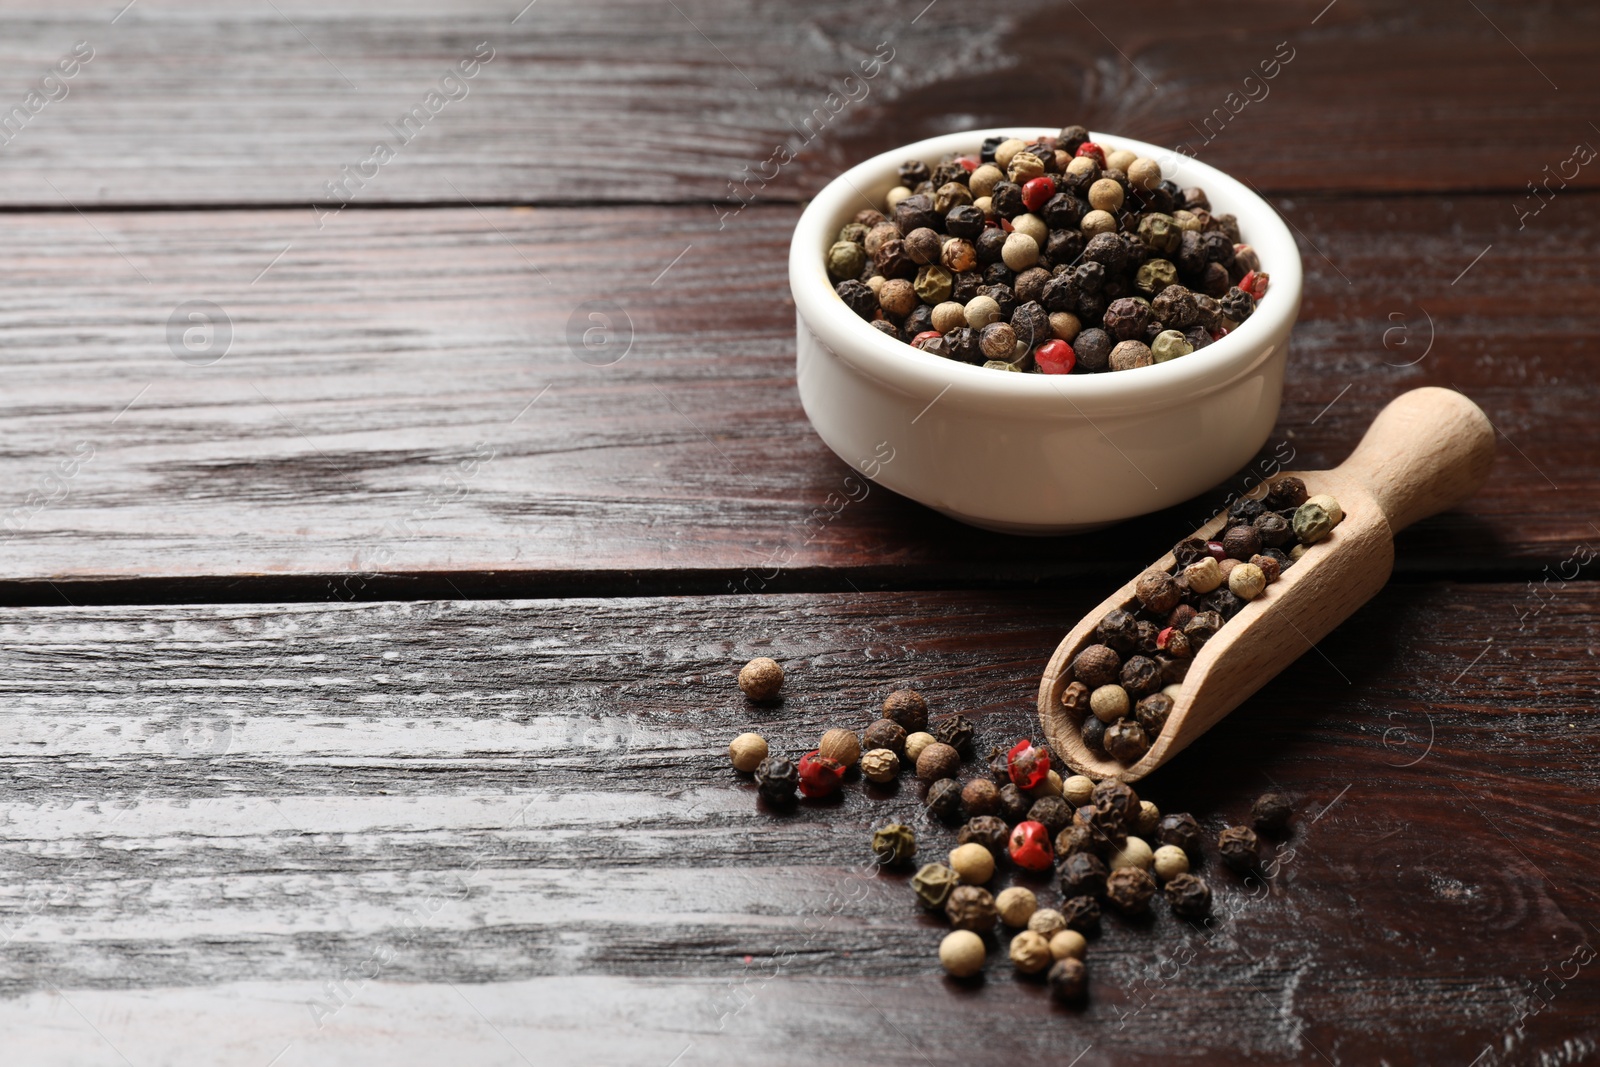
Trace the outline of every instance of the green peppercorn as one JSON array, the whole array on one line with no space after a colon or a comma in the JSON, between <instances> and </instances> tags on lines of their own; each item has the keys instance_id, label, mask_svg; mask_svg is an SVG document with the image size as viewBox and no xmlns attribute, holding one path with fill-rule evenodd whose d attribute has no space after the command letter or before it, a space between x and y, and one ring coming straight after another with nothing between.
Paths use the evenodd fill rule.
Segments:
<instances>
[{"instance_id":1,"label":"green peppercorn","mask_svg":"<svg viewBox=\"0 0 1600 1067\"><path fill-rule=\"evenodd\" d=\"M858 278L866 264L866 255L861 245L847 241L838 241L831 246L827 255L827 269L832 277L842 280Z\"/></svg>"},{"instance_id":2,"label":"green peppercorn","mask_svg":"<svg viewBox=\"0 0 1600 1067\"><path fill-rule=\"evenodd\" d=\"M860 222L851 221L841 228L836 238L839 242L848 242L860 245L864 244L866 236L870 231L870 227Z\"/></svg>"},{"instance_id":3,"label":"green peppercorn","mask_svg":"<svg viewBox=\"0 0 1600 1067\"><path fill-rule=\"evenodd\" d=\"M1022 373L1022 367L1014 363L1003 360L987 360L981 365L986 369Z\"/></svg>"},{"instance_id":4,"label":"green peppercorn","mask_svg":"<svg viewBox=\"0 0 1600 1067\"><path fill-rule=\"evenodd\" d=\"M875 831L872 840L872 849L881 865L899 865L910 862L916 852L916 840L914 832L910 827L900 823L891 823Z\"/></svg>"},{"instance_id":5,"label":"green peppercorn","mask_svg":"<svg viewBox=\"0 0 1600 1067\"><path fill-rule=\"evenodd\" d=\"M1171 329L1160 332L1149 347L1155 363L1163 363L1192 353L1194 348L1180 331Z\"/></svg>"},{"instance_id":6,"label":"green peppercorn","mask_svg":"<svg viewBox=\"0 0 1600 1067\"><path fill-rule=\"evenodd\" d=\"M953 890L959 885L959 878L951 868L939 863L930 863L921 867L912 878L911 885L920 904L928 910L938 910L944 907Z\"/></svg>"},{"instance_id":7,"label":"green peppercorn","mask_svg":"<svg viewBox=\"0 0 1600 1067\"><path fill-rule=\"evenodd\" d=\"M1332 514L1314 498L1300 505L1295 511L1292 524L1295 536L1304 544L1315 544L1327 538L1337 524Z\"/></svg>"},{"instance_id":8,"label":"green peppercorn","mask_svg":"<svg viewBox=\"0 0 1600 1067\"><path fill-rule=\"evenodd\" d=\"M1146 246L1159 255L1166 256L1178 250L1182 231L1171 216L1156 211L1144 215L1140 220L1137 230L1138 237Z\"/></svg>"},{"instance_id":9,"label":"green peppercorn","mask_svg":"<svg viewBox=\"0 0 1600 1067\"><path fill-rule=\"evenodd\" d=\"M914 284L914 289L918 297L926 304L935 305L947 300L951 294L953 286L952 275L942 267L935 265L926 265L919 269Z\"/></svg>"},{"instance_id":10,"label":"green peppercorn","mask_svg":"<svg viewBox=\"0 0 1600 1067\"><path fill-rule=\"evenodd\" d=\"M1139 267L1135 275L1135 287L1139 292L1148 296L1152 296L1178 281L1177 269L1171 261L1161 258L1149 259Z\"/></svg>"}]
</instances>

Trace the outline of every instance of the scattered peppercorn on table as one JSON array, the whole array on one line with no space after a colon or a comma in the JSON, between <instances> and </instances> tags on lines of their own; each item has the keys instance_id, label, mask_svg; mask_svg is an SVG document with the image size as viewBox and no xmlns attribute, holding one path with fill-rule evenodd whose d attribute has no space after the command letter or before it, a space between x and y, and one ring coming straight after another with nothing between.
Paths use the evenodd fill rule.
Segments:
<instances>
[{"instance_id":1,"label":"scattered peppercorn on table","mask_svg":"<svg viewBox=\"0 0 1600 1067\"><path fill-rule=\"evenodd\" d=\"M0 551L0 1047L19 1064L760 1064L1575 1063L1591 1052L1600 997L1591 860L1595 757L1600 358L1580 286L1593 247L1600 15L1582 6L1241 2L1176 24L1167 5L759 5L732 0L456 5L101 5L62 0L0 17L13 82L0 143L4 553ZM1192 503L1079 538L1017 539L963 527L891 495L832 457L799 409L785 259L801 203L856 161L940 132L1077 123L1189 152L1258 188L1300 237L1306 284L1276 430L1249 467ZM1455 387L1482 405L1502 437L1490 483L1467 504L1399 535L1396 576L1374 600L1177 756L1125 792L1063 769L1038 731L1036 683L1064 631L1215 513L1239 518L1169 579L1227 606L1292 555L1298 506L1243 516L1263 480L1340 461L1389 399L1426 383ZM992 325L1003 301L954 289L992 251L1017 283L1057 242L1025 159L998 249L938 244L941 271L900 271L889 304L948 338ZM1042 374L1112 358L1084 328L1129 334L1154 360L1206 358L1181 295L1143 294L1130 305L1007 314ZM1121 694L1090 692L1120 748L1161 727L1146 665L1193 638L1155 576L1106 636ZM1245 280L1232 238L1209 259L1170 260L1189 295ZM1129 204L1156 176L1109 154L1082 202L1107 212L1106 170ZM1174 235L1152 218L1152 251Z\"/></svg>"}]
</instances>

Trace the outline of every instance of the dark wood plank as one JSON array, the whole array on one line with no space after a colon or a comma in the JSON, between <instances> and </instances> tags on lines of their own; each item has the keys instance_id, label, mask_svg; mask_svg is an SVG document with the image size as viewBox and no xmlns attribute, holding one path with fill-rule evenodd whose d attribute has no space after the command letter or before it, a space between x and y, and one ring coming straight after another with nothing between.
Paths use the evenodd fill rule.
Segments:
<instances>
[{"instance_id":1,"label":"dark wood plank","mask_svg":"<svg viewBox=\"0 0 1600 1067\"><path fill-rule=\"evenodd\" d=\"M768 184L739 193L787 200L808 195L849 162L955 128L1077 122L1163 144L1181 144L1269 189L1422 190L1499 188L1512 200L1596 136L1587 103L1600 87L1593 61L1600 16L1590 5L1428 4L1343 0L1325 11L1323 3L1115 4L1091 12L1067 0L1033 0L1003 6L951 4L697 0L672 6L639 0L600 4L543 0L520 14L519 0L474 0L444 9L425 0L217 5L198 0L136 4L112 21L122 4L73 0L4 14L0 63L7 72L0 104L9 113L79 40L94 48L94 58L16 131L0 156L0 204L19 206L309 203L388 142L395 160L367 170L356 203L722 200L785 143L800 155ZM407 144L387 130L482 41L495 51L491 62ZM882 44L893 58L872 80L845 83ZM1592 189L1599 180L1593 165L1577 171L1574 184ZM1271 81L1258 77L1275 55L1290 58Z\"/></svg>"},{"instance_id":2,"label":"dark wood plank","mask_svg":"<svg viewBox=\"0 0 1600 1067\"><path fill-rule=\"evenodd\" d=\"M0 737L0 922L6 931L0 1014L10 1046L29 1063L116 1061L155 1062L180 1050L216 1063L315 1062L381 1046L392 1063L439 1062L439 1048L482 1050L474 1062L630 1062L936 1062L1042 1056L1098 1064L1207 1060L1525 1063L1586 1052L1600 995L1594 964L1563 964L1598 936L1590 843L1600 737L1588 700L1600 677L1590 646L1598 612L1592 582L1551 587L1535 613L1522 585L1394 586L1143 787L1166 810L1188 809L1214 830L1272 786L1294 794L1301 810L1275 876L1255 885L1210 868L1219 899L1213 932L1108 918L1090 948L1091 1001L1062 1011L996 959L981 986L960 989L937 975L938 924L918 916L903 878L864 868L868 828L894 817L921 819L912 786L772 815L724 764L727 738L754 726L785 750L804 750L826 725L862 725L885 689L905 679L927 692L937 714L963 711L978 722L980 750L1037 729L1031 708L1038 671L1063 629L1104 592L917 594L551 602L16 610L0 620L5 729ZM779 655L790 667L783 706L752 710L731 684L736 666L758 652ZM1517 1031L1532 987L1548 979L1547 1003ZM923 852L940 855L950 834L923 824Z\"/></svg>"},{"instance_id":3,"label":"dark wood plank","mask_svg":"<svg viewBox=\"0 0 1600 1067\"><path fill-rule=\"evenodd\" d=\"M750 210L724 233L694 208L609 210L349 212L320 233L295 213L145 213L0 217L15 270L0 300L0 413L8 432L0 463L8 535L0 570L10 602L208 597L497 596L520 591L715 591L1049 580L1088 573L1123 578L1201 522L1245 474L1210 497L1099 535L1027 542L967 529L879 489L832 514L850 472L811 432L793 393L793 323L783 262L794 209ZM1584 283L1587 250L1598 244L1591 195L1569 196L1520 233L1500 197L1392 200L1378 229L1368 199L1299 198L1281 204L1303 234L1309 278L1278 430L1262 452L1310 469L1339 462L1383 403L1416 384L1452 384L1480 401L1505 436L1493 479L1463 511L1423 523L1401 539L1402 572L1536 574L1592 539L1600 446L1591 410L1597 363ZM566 343L567 324L595 296L617 299L632 321L633 347L612 367L585 364ZM214 300L232 320L231 350L209 367L176 359L166 333L175 307L190 300Z\"/></svg>"}]
</instances>

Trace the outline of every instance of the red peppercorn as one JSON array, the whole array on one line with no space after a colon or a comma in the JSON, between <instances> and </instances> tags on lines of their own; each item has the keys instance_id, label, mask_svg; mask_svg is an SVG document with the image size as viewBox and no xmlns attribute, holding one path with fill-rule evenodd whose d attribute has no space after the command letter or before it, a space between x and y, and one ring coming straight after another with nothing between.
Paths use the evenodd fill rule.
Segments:
<instances>
[{"instance_id":1,"label":"red peppercorn","mask_svg":"<svg viewBox=\"0 0 1600 1067\"><path fill-rule=\"evenodd\" d=\"M1048 870L1052 865L1054 857L1049 832L1044 824L1036 821L1026 820L1017 824L1011 832L1008 849L1011 860L1024 870L1038 871Z\"/></svg>"},{"instance_id":2,"label":"red peppercorn","mask_svg":"<svg viewBox=\"0 0 1600 1067\"><path fill-rule=\"evenodd\" d=\"M1009 219L1002 218L997 225L1004 230L1002 231L1009 233L1014 231L1014 227Z\"/></svg>"},{"instance_id":3,"label":"red peppercorn","mask_svg":"<svg viewBox=\"0 0 1600 1067\"><path fill-rule=\"evenodd\" d=\"M1219 329L1212 331L1211 334L1213 341L1218 341L1228 334L1228 330L1224 328L1219 328Z\"/></svg>"},{"instance_id":4,"label":"red peppercorn","mask_svg":"<svg viewBox=\"0 0 1600 1067\"><path fill-rule=\"evenodd\" d=\"M980 164L978 159L968 156L957 157L956 162L960 164L966 171L970 173L976 170Z\"/></svg>"},{"instance_id":5,"label":"red peppercorn","mask_svg":"<svg viewBox=\"0 0 1600 1067\"><path fill-rule=\"evenodd\" d=\"M802 757L798 764L799 784L800 792L807 797L827 797L838 790L845 774L845 768L839 761L820 755L818 750L813 750Z\"/></svg>"},{"instance_id":6,"label":"red peppercorn","mask_svg":"<svg viewBox=\"0 0 1600 1067\"><path fill-rule=\"evenodd\" d=\"M1175 632L1175 628L1171 626L1167 626L1159 631L1156 641L1157 650L1166 650L1170 642L1171 635Z\"/></svg>"},{"instance_id":7,"label":"red peppercorn","mask_svg":"<svg viewBox=\"0 0 1600 1067\"><path fill-rule=\"evenodd\" d=\"M1037 211L1056 194L1056 188L1053 179L1047 176L1040 176L1027 181L1022 187L1022 199L1024 204L1030 212Z\"/></svg>"},{"instance_id":8,"label":"red peppercorn","mask_svg":"<svg viewBox=\"0 0 1600 1067\"><path fill-rule=\"evenodd\" d=\"M1267 291L1268 279L1267 275L1253 271L1248 271L1238 284L1238 288L1257 300L1261 299ZM1026 186L1023 191L1026 193Z\"/></svg>"},{"instance_id":9,"label":"red peppercorn","mask_svg":"<svg viewBox=\"0 0 1600 1067\"><path fill-rule=\"evenodd\" d=\"M1051 768L1048 750L1034 746L1030 739L1022 739L1008 752L1007 763L1009 777L1019 790L1030 790L1045 781Z\"/></svg>"},{"instance_id":10,"label":"red peppercorn","mask_svg":"<svg viewBox=\"0 0 1600 1067\"><path fill-rule=\"evenodd\" d=\"M1075 352L1068 343L1059 339L1052 339L1039 346L1035 351L1035 362L1041 372L1047 374L1069 374L1073 369L1076 362Z\"/></svg>"},{"instance_id":11,"label":"red peppercorn","mask_svg":"<svg viewBox=\"0 0 1600 1067\"><path fill-rule=\"evenodd\" d=\"M1106 158L1103 150L1097 143L1086 141L1077 148L1075 156L1090 156L1103 171L1106 167Z\"/></svg>"},{"instance_id":12,"label":"red peppercorn","mask_svg":"<svg viewBox=\"0 0 1600 1067\"><path fill-rule=\"evenodd\" d=\"M911 342L913 347L921 348L923 344L930 340L942 337L938 330L927 330L919 333L914 336Z\"/></svg>"},{"instance_id":13,"label":"red peppercorn","mask_svg":"<svg viewBox=\"0 0 1600 1067\"><path fill-rule=\"evenodd\" d=\"M1207 552L1220 563L1229 557L1221 541L1207 541L1206 546Z\"/></svg>"}]
</instances>

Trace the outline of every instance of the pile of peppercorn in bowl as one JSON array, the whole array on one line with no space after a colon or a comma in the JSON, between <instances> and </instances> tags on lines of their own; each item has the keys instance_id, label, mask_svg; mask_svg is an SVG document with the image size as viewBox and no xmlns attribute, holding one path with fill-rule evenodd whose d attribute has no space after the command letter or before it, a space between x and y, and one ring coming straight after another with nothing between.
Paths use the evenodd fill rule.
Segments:
<instances>
[{"instance_id":1,"label":"pile of peppercorn in bowl","mask_svg":"<svg viewBox=\"0 0 1600 1067\"><path fill-rule=\"evenodd\" d=\"M896 149L852 168L822 190L801 216L791 249L790 273L798 320L797 379L803 406L820 436L839 456L880 484L963 521L1006 531L1045 534L1090 529L1170 506L1207 490L1244 465L1264 443L1276 419L1289 338L1300 300L1301 266L1293 238L1277 213L1243 184L1195 160L1130 139L1070 127L1060 130L992 130L946 136Z\"/></svg>"}]
</instances>

